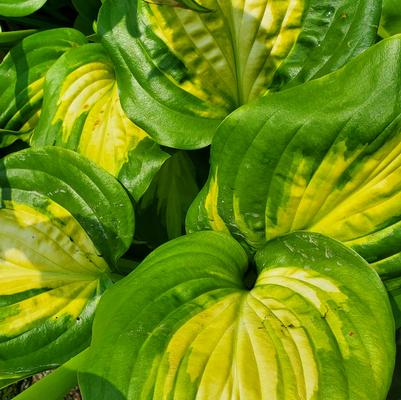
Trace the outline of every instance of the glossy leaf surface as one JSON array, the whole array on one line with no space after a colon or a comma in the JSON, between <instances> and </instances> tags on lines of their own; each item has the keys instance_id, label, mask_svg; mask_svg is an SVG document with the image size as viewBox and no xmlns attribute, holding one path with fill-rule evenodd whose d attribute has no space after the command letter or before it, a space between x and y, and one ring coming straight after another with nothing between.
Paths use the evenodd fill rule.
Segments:
<instances>
[{"instance_id":1,"label":"glossy leaf surface","mask_svg":"<svg viewBox=\"0 0 401 400\"><path fill-rule=\"evenodd\" d=\"M369 50L336 73L287 91L269 95L251 106L243 107L227 119L218 133L212 147L212 167L208 183L192 206L188 219L188 231L207 229L229 232L252 249L259 249L265 241L295 230L308 230L322 233L343 242L355 250L374 266L383 278L398 277L401 273L401 247L399 238L401 233L400 171L401 155L400 139L401 131L401 89L399 78L401 74L401 36L384 41Z\"/></svg>"},{"instance_id":2,"label":"glossy leaf surface","mask_svg":"<svg viewBox=\"0 0 401 400\"><path fill-rule=\"evenodd\" d=\"M122 94L122 104L129 117L148 132L160 144L186 149L202 147L210 143L219 122L233 109L274 89L303 82L335 70L374 42L381 11L380 3L374 0L307 1L257 0L240 1L228 0L206 0L199 3L178 1L175 8L169 1L165 4L150 4L140 1L123 0L118 2L109 0L104 3L99 16L99 33L116 66ZM200 12L199 6L207 8L211 12Z\"/></svg>"},{"instance_id":3,"label":"glossy leaf surface","mask_svg":"<svg viewBox=\"0 0 401 400\"><path fill-rule=\"evenodd\" d=\"M27 37L37 32L37 30L35 29L28 29L22 30L8 31L4 32L0 30L0 48L3 49L8 49L18 44L18 42Z\"/></svg>"},{"instance_id":4,"label":"glossy leaf surface","mask_svg":"<svg viewBox=\"0 0 401 400\"><path fill-rule=\"evenodd\" d=\"M10 17L18 17L25 16L31 14L41 8L45 4L47 0L0 0L0 15Z\"/></svg>"},{"instance_id":5,"label":"glossy leaf surface","mask_svg":"<svg viewBox=\"0 0 401 400\"><path fill-rule=\"evenodd\" d=\"M108 399L235 399L260 400L286 399L383 400L390 384L395 351L393 318L385 290L377 274L355 253L334 240L312 233L295 233L268 243L256 255L258 277L253 289L244 288L243 277L247 268L247 258L240 245L228 236L212 232L201 232L174 240L158 248L132 273L106 293L99 306L94 325L94 336L87 366L78 378L85 398Z\"/></svg>"},{"instance_id":6,"label":"glossy leaf surface","mask_svg":"<svg viewBox=\"0 0 401 400\"><path fill-rule=\"evenodd\" d=\"M55 145L75 150L90 159L113 175L119 178L138 200L149 185L154 175L168 157L147 134L128 119L121 107L118 87L115 78L114 67L100 44L88 44L79 48L74 49L60 58L47 74L42 115L31 142L34 146Z\"/></svg>"},{"instance_id":7,"label":"glossy leaf surface","mask_svg":"<svg viewBox=\"0 0 401 400\"><path fill-rule=\"evenodd\" d=\"M11 50L0 65L0 129L4 129L14 133L15 139L23 135L28 136L36 125L40 115L43 98L43 88L46 74L49 69L57 60L60 56L72 48L86 43L86 38L79 32L73 29L61 28L32 34ZM1 137L5 136L5 132L0 132ZM7 145L11 144L8 140Z\"/></svg>"},{"instance_id":8,"label":"glossy leaf surface","mask_svg":"<svg viewBox=\"0 0 401 400\"><path fill-rule=\"evenodd\" d=\"M52 147L36 150L25 150L6 157L0 167L1 206L0 211L0 373L1 379L10 379L54 367L67 360L87 346L89 341L94 310L102 292L111 284L110 267L127 249L133 236L133 211L127 194L115 179L74 152Z\"/></svg>"},{"instance_id":9,"label":"glossy leaf surface","mask_svg":"<svg viewBox=\"0 0 401 400\"><path fill-rule=\"evenodd\" d=\"M383 38L393 35L401 33L401 5L399 0L383 0L383 8L381 20L379 29L379 33Z\"/></svg>"}]
</instances>

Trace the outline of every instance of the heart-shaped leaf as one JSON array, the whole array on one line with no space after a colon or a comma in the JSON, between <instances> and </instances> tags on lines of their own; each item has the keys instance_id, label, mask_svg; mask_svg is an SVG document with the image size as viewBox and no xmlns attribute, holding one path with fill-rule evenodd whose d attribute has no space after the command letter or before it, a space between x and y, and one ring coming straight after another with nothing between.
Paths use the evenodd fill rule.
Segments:
<instances>
[{"instance_id":1,"label":"heart-shaped leaf","mask_svg":"<svg viewBox=\"0 0 401 400\"><path fill-rule=\"evenodd\" d=\"M113 65L100 44L88 44L72 50L60 58L47 73L42 114L31 141L31 145L56 145L75 150L92 160L118 178L137 200L149 186L154 175L169 156L141 129L128 119L121 107L118 88L115 77Z\"/></svg>"},{"instance_id":2,"label":"heart-shaped leaf","mask_svg":"<svg viewBox=\"0 0 401 400\"><path fill-rule=\"evenodd\" d=\"M399 172L401 157L400 137L401 133L401 94L398 82L401 75L401 36L385 40L369 50L336 73L287 91L267 96L251 106L240 109L225 121L212 146L212 167L208 183L192 206L187 218L188 231L211 229L230 233L253 251L263 246L265 241L295 230L306 230L319 232L343 242L363 256L379 273L384 280L395 279L386 283L394 299L394 308L398 315L397 325L401 324L401 207L400 194L401 176Z\"/></svg>"},{"instance_id":3,"label":"heart-shaped leaf","mask_svg":"<svg viewBox=\"0 0 401 400\"><path fill-rule=\"evenodd\" d=\"M137 0L108 1L102 5L99 17L98 31L115 64L122 94L122 104L129 117L148 132L157 142L168 146L186 149L202 147L210 143L218 124L228 113L242 104L266 94L269 90L297 84L331 72L374 43L382 5L377 0L342 0L336 1L306 0L252 0L245 2L230 0L179 1L173 2L155 1L156 5Z\"/></svg>"},{"instance_id":4,"label":"heart-shaped leaf","mask_svg":"<svg viewBox=\"0 0 401 400\"><path fill-rule=\"evenodd\" d=\"M364 53L341 70L328 76L287 91L269 95L250 106L246 106L231 115L222 126L212 146L212 167L208 183L194 204L188 217L188 230L211 229L230 232L253 249L260 248L268 240L294 230L307 230L319 232L346 243L372 263L383 277L397 276L401 275L401 209L400 194L401 176L399 172L401 157L400 137L401 133L401 94L398 82L401 74L401 36L384 41Z\"/></svg>"},{"instance_id":5,"label":"heart-shaped leaf","mask_svg":"<svg viewBox=\"0 0 401 400\"><path fill-rule=\"evenodd\" d=\"M49 30L33 34L22 40L22 42L11 50L0 65L0 128L14 132L14 141L18 138L26 139L36 125L41 111L43 96L43 88L46 74L49 69L60 56L72 48L86 43L86 38L78 31L66 28ZM0 136L4 136L4 132L0 132ZM7 140L7 145L13 143Z\"/></svg>"},{"instance_id":6,"label":"heart-shaped leaf","mask_svg":"<svg viewBox=\"0 0 401 400\"><path fill-rule=\"evenodd\" d=\"M278 399L383 400L390 385L395 352L393 318L385 289L375 271L359 256L338 242L318 234L294 233L268 243L256 256L258 276L253 289L247 290L242 282L247 266L247 258L240 245L228 236L213 232L201 232L174 240L158 248L131 274L105 294L99 306L94 325L94 334L87 366L81 371L79 379L84 397L90 399L229 399L233 398L256 399Z\"/></svg>"},{"instance_id":7,"label":"heart-shaped leaf","mask_svg":"<svg viewBox=\"0 0 401 400\"><path fill-rule=\"evenodd\" d=\"M87 346L89 341L94 310L102 293L111 283L111 273L110 268L130 245L133 233L133 210L127 194L114 178L79 155L68 150L51 147L37 150L30 149L15 153L3 159L0 168L1 205L0 216L0 378L8 380L53 367L67 360Z\"/></svg>"}]
</instances>

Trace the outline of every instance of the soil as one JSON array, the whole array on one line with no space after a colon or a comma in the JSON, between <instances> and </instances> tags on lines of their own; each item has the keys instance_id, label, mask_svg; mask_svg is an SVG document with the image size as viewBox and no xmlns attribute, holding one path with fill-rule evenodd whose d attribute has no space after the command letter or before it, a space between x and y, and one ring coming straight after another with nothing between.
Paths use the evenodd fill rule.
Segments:
<instances>
[{"instance_id":1,"label":"soil","mask_svg":"<svg viewBox=\"0 0 401 400\"><path fill-rule=\"evenodd\" d=\"M47 371L40 373L33 376L20 381L5 388L0 391L0 400L11 400L20 393L39 380L50 373L52 371ZM64 398L64 400L82 400L80 393L78 388L73 388Z\"/></svg>"}]
</instances>

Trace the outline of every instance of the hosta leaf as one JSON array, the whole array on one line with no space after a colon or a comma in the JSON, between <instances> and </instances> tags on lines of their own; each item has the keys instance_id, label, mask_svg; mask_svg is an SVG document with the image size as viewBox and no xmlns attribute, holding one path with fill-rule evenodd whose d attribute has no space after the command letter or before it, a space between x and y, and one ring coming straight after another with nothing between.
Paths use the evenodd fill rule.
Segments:
<instances>
[{"instance_id":1,"label":"hosta leaf","mask_svg":"<svg viewBox=\"0 0 401 400\"><path fill-rule=\"evenodd\" d=\"M72 0L72 2L74 6L81 16L89 20L96 20L99 9L101 5L101 0L84 0L86 1L78 0Z\"/></svg>"},{"instance_id":2,"label":"hosta leaf","mask_svg":"<svg viewBox=\"0 0 401 400\"><path fill-rule=\"evenodd\" d=\"M399 329L397 332L396 350L397 349L396 353L396 358L395 367L393 375L393 381L389 392L387 398L387 400L398 400L400 399L401 389L401 378L400 380L401 374L401 332Z\"/></svg>"},{"instance_id":3,"label":"hosta leaf","mask_svg":"<svg viewBox=\"0 0 401 400\"><path fill-rule=\"evenodd\" d=\"M0 129L13 131L16 136L30 133L37 123L40 113L42 104L45 75L49 69L60 56L72 48L86 43L86 38L79 32L73 29L61 28L32 34L11 50L0 65ZM0 131L1 136L5 135Z\"/></svg>"},{"instance_id":4,"label":"hosta leaf","mask_svg":"<svg viewBox=\"0 0 401 400\"><path fill-rule=\"evenodd\" d=\"M379 29L379 33L382 37L386 37L400 33L401 33L401 5L399 0L383 0L383 10Z\"/></svg>"},{"instance_id":5,"label":"hosta leaf","mask_svg":"<svg viewBox=\"0 0 401 400\"><path fill-rule=\"evenodd\" d=\"M165 162L155 177L150 186L136 206L137 224L136 237L141 240L146 242L151 245L155 246L182 235L185 230L185 217L189 207L199 191L198 185L196 181L196 173L194 164L187 152L181 151L177 151Z\"/></svg>"},{"instance_id":6,"label":"hosta leaf","mask_svg":"<svg viewBox=\"0 0 401 400\"><path fill-rule=\"evenodd\" d=\"M31 14L41 8L45 4L47 0L0 0L0 15L5 16L12 17L16 17L25 16Z\"/></svg>"},{"instance_id":7,"label":"hosta leaf","mask_svg":"<svg viewBox=\"0 0 401 400\"><path fill-rule=\"evenodd\" d=\"M167 4L152 4L136 0L106 1L101 8L98 25L98 31L115 64L122 94L122 104L129 117L148 132L160 144L186 149L202 147L210 143L219 122L231 111L240 105L263 95L271 89L276 90L288 85L294 85L325 74L338 68L374 42L381 11L381 3L375 0L304 1L272 0L249 1L217 0L162 2Z\"/></svg>"},{"instance_id":8,"label":"hosta leaf","mask_svg":"<svg viewBox=\"0 0 401 400\"><path fill-rule=\"evenodd\" d=\"M50 147L37 150L30 149L15 153L3 159L0 169L1 202L0 217L0 379L10 379L53 367L65 361L89 344L93 314L100 296L111 283L110 268L129 246L133 233L133 212L130 201L124 190L114 178L77 154L68 150Z\"/></svg>"},{"instance_id":9,"label":"hosta leaf","mask_svg":"<svg viewBox=\"0 0 401 400\"><path fill-rule=\"evenodd\" d=\"M93 33L95 20L96 21L100 6L101 6L101 0L87 0L83 1L79 0L72 0L73 5L78 12L78 15L74 23L74 27L89 35Z\"/></svg>"},{"instance_id":10,"label":"hosta leaf","mask_svg":"<svg viewBox=\"0 0 401 400\"><path fill-rule=\"evenodd\" d=\"M4 129L0 129L0 148L8 147L9 146L19 139L25 142L29 141L30 135L31 137L31 132L29 131L26 132L22 131L13 131Z\"/></svg>"},{"instance_id":11,"label":"hosta leaf","mask_svg":"<svg viewBox=\"0 0 401 400\"><path fill-rule=\"evenodd\" d=\"M37 32L37 30L35 29L31 29L21 30L2 32L0 26L0 47L1 49L5 48L8 49L15 46L21 40Z\"/></svg>"},{"instance_id":12,"label":"hosta leaf","mask_svg":"<svg viewBox=\"0 0 401 400\"><path fill-rule=\"evenodd\" d=\"M46 77L45 96L41 118L31 141L32 145L56 145L75 150L93 161L121 180L125 187L138 199L148 187L153 176L168 157L147 134L128 119L121 107L118 88L115 77L113 65L100 44L89 44L72 50L60 58L49 71Z\"/></svg>"},{"instance_id":13,"label":"hosta leaf","mask_svg":"<svg viewBox=\"0 0 401 400\"><path fill-rule=\"evenodd\" d=\"M399 144L401 133L401 110L399 77L401 73L401 37L397 36L379 43L336 73L287 91L267 96L251 106L242 108L228 118L221 128L212 147L212 168L207 186L192 207L188 220L188 230L209 229L230 232L252 248L259 248L265 241L294 230L311 230L330 236L349 245L373 265L383 277L399 276L401 272L401 217L400 186L401 148Z\"/></svg>"},{"instance_id":14,"label":"hosta leaf","mask_svg":"<svg viewBox=\"0 0 401 400\"><path fill-rule=\"evenodd\" d=\"M317 234L295 233L268 243L255 257L259 275L253 288L247 291L242 281L247 267L247 258L240 246L228 236L212 232L201 232L174 240L158 248L132 273L108 292L101 301L94 323L94 338L90 349L88 365L79 377L82 393L89 399L213 399L277 400L281 399L382 400L387 392L391 379L395 351L394 324L386 292L376 273L355 253L338 242Z\"/></svg>"},{"instance_id":15,"label":"hosta leaf","mask_svg":"<svg viewBox=\"0 0 401 400\"><path fill-rule=\"evenodd\" d=\"M19 381L21 379L19 378L13 378L11 379L0 379L0 389L1 389L0 393L3 394L3 393L5 394L12 391L11 390L11 389L7 387Z\"/></svg>"}]
</instances>

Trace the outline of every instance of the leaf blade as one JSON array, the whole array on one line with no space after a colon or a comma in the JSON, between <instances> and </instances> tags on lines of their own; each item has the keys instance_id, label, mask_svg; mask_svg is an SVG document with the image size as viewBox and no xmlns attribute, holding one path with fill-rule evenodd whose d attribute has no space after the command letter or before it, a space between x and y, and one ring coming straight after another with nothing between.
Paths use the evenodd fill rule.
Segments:
<instances>
[{"instance_id":1,"label":"leaf blade","mask_svg":"<svg viewBox=\"0 0 401 400\"><path fill-rule=\"evenodd\" d=\"M168 157L168 154L162 151L145 132L128 119L121 107L118 87L115 79L114 66L100 44L88 44L72 50L59 59L48 72L44 91L44 102L42 114L31 140L32 146L54 145L72 149L85 156L121 180L137 201L149 185L154 175Z\"/></svg>"},{"instance_id":2,"label":"leaf blade","mask_svg":"<svg viewBox=\"0 0 401 400\"><path fill-rule=\"evenodd\" d=\"M2 160L0 167L1 204L0 211L1 228L0 263L0 323L1 327L0 344L0 376L6 380L25 376L57 366L88 346L90 338L93 315L101 294L112 284L110 268L127 249L131 242L133 233L133 212L130 200L122 187L109 175L72 151L51 147L25 150L11 155ZM117 201L125 208L115 207ZM96 197L100 192L108 197Z\"/></svg>"},{"instance_id":3,"label":"leaf blade","mask_svg":"<svg viewBox=\"0 0 401 400\"><path fill-rule=\"evenodd\" d=\"M13 1L7 0L0 0L0 15L8 17L19 17L28 15L33 13L39 9L45 4L47 0L17 0Z\"/></svg>"},{"instance_id":4,"label":"leaf blade","mask_svg":"<svg viewBox=\"0 0 401 400\"><path fill-rule=\"evenodd\" d=\"M389 387L394 359L394 323L386 291L376 273L355 253L338 242L313 233L295 233L268 243L256 256L259 276L253 289L246 291L241 281L246 268L247 257L236 242L225 235L212 232L201 232L169 242L158 248L126 279L122 281L103 298L94 327L95 333L87 364L80 372L81 390L85 396L103 398L125 398L140 399L149 397L187 399L225 398L233 393L242 397L267 399L271 398L286 399L296 396L342 399L349 397L382 399ZM146 288L130 310L126 310L126 299L136 293L139 284ZM380 361L376 358L378 330L382 347ZM377 364L377 369L365 368L360 376L361 365L371 365L373 359ZM113 328L102 334L110 316ZM113 368L103 366L106 358ZM374 328L371 322L381 320ZM128 315L137 317L128 322ZM361 379L354 380L355 372ZM98 360L100 347L103 352Z\"/></svg>"},{"instance_id":5,"label":"leaf blade","mask_svg":"<svg viewBox=\"0 0 401 400\"><path fill-rule=\"evenodd\" d=\"M292 84L298 84L337 69L352 57L368 47L374 42L381 6L373 1L368 5L364 2L341 1L336 3L275 1L271 2L210 0L201 4L214 10L209 13L200 13L166 5L149 5L127 1L116 3L107 0L102 7L99 19L99 33L106 48L117 66L117 75L122 92L122 104L129 117L148 132L160 144L181 149L201 148L210 143L218 124L227 114L248 101L263 95L271 89L277 90ZM186 130L188 126L192 127L190 136ZM129 49L119 43L129 43Z\"/></svg>"}]
</instances>

